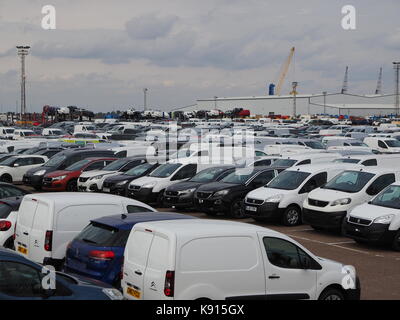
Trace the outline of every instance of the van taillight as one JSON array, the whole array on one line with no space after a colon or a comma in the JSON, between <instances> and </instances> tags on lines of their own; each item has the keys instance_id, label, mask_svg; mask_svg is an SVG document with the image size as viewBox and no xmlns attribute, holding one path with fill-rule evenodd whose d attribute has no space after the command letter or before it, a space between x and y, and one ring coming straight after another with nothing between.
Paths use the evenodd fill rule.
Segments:
<instances>
[{"instance_id":1,"label":"van taillight","mask_svg":"<svg viewBox=\"0 0 400 320\"><path fill-rule=\"evenodd\" d=\"M0 231L6 231L10 229L12 225L13 224L9 221L0 221Z\"/></svg>"},{"instance_id":2,"label":"van taillight","mask_svg":"<svg viewBox=\"0 0 400 320\"><path fill-rule=\"evenodd\" d=\"M100 260L110 260L114 258L115 256L114 252L112 251L105 251L97 250L93 250L89 252L89 258Z\"/></svg>"},{"instance_id":3,"label":"van taillight","mask_svg":"<svg viewBox=\"0 0 400 320\"><path fill-rule=\"evenodd\" d=\"M175 272L173 271L168 271L166 272L165 281L164 294L168 297L173 297L174 295L174 284Z\"/></svg>"},{"instance_id":4,"label":"van taillight","mask_svg":"<svg viewBox=\"0 0 400 320\"><path fill-rule=\"evenodd\" d=\"M47 251L51 251L52 249L52 245L53 231L46 231L45 238L44 249Z\"/></svg>"}]
</instances>

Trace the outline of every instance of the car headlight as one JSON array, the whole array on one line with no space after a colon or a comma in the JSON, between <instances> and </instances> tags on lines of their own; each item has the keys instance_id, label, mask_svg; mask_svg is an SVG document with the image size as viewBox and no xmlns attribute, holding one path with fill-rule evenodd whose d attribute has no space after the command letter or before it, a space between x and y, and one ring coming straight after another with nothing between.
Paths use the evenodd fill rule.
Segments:
<instances>
[{"instance_id":1,"label":"car headlight","mask_svg":"<svg viewBox=\"0 0 400 320\"><path fill-rule=\"evenodd\" d=\"M220 190L222 191L218 191L214 193L214 196L222 196L226 195L229 191L230 190Z\"/></svg>"},{"instance_id":2,"label":"car headlight","mask_svg":"<svg viewBox=\"0 0 400 320\"><path fill-rule=\"evenodd\" d=\"M128 181L129 180L124 180L115 184L118 186L121 186L125 185Z\"/></svg>"},{"instance_id":3,"label":"car headlight","mask_svg":"<svg viewBox=\"0 0 400 320\"><path fill-rule=\"evenodd\" d=\"M374 223L385 224L390 224L394 216L394 214L391 214L387 215L381 216L377 218L373 221Z\"/></svg>"},{"instance_id":4,"label":"car headlight","mask_svg":"<svg viewBox=\"0 0 400 320\"><path fill-rule=\"evenodd\" d=\"M64 176L60 176L54 177L52 179L53 181L57 181L62 180L66 178L66 175L62 175Z\"/></svg>"},{"instance_id":5,"label":"car headlight","mask_svg":"<svg viewBox=\"0 0 400 320\"><path fill-rule=\"evenodd\" d=\"M101 179L104 175L98 175L96 176L92 177L88 180L97 180Z\"/></svg>"},{"instance_id":6,"label":"car headlight","mask_svg":"<svg viewBox=\"0 0 400 320\"><path fill-rule=\"evenodd\" d=\"M265 202L275 203L279 203L282 200L283 196L282 194L278 194L273 196L272 196L266 199Z\"/></svg>"},{"instance_id":7,"label":"car headlight","mask_svg":"<svg viewBox=\"0 0 400 320\"><path fill-rule=\"evenodd\" d=\"M46 172L46 170L40 170L36 172L32 175L39 176L44 175Z\"/></svg>"},{"instance_id":8,"label":"car headlight","mask_svg":"<svg viewBox=\"0 0 400 320\"><path fill-rule=\"evenodd\" d=\"M103 293L107 295L111 300L123 300L123 296L121 292L119 290L112 288L104 288L106 289L102 289Z\"/></svg>"},{"instance_id":9,"label":"car headlight","mask_svg":"<svg viewBox=\"0 0 400 320\"><path fill-rule=\"evenodd\" d=\"M142 188L153 188L156 184L156 182L150 182L152 183L147 183L142 186Z\"/></svg>"},{"instance_id":10,"label":"car headlight","mask_svg":"<svg viewBox=\"0 0 400 320\"><path fill-rule=\"evenodd\" d=\"M351 199L349 198L342 198L344 199L339 199L332 202L331 206L344 205L350 204L351 203Z\"/></svg>"},{"instance_id":11,"label":"car headlight","mask_svg":"<svg viewBox=\"0 0 400 320\"><path fill-rule=\"evenodd\" d=\"M192 193L197 189L195 188L190 188L192 189L188 189L180 191L179 190L179 194L188 194Z\"/></svg>"}]
</instances>

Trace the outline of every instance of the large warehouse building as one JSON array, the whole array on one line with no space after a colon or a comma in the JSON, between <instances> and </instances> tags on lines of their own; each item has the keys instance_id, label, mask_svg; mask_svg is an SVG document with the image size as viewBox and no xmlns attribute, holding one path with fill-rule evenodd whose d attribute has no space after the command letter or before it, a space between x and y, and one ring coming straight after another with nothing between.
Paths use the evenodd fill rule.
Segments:
<instances>
[{"instance_id":1,"label":"large warehouse building","mask_svg":"<svg viewBox=\"0 0 400 320\"><path fill-rule=\"evenodd\" d=\"M296 95L296 114L319 114L342 115L366 117L369 116L382 116L399 113L395 107L395 95L364 95L333 93L325 94ZM183 111L198 110L205 110L218 109L224 111L240 108L250 110L252 116L257 115L267 116L270 115L292 115L294 107L294 99L293 95L281 96L270 95L272 96L234 97L217 97L209 99L203 99L197 100L197 104Z\"/></svg>"}]
</instances>

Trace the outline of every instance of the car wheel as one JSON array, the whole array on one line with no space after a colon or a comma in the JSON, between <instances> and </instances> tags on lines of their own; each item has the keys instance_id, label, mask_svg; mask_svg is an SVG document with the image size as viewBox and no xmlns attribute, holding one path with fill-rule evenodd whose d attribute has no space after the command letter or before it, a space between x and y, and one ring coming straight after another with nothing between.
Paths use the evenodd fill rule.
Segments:
<instances>
[{"instance_id":1,"label":"car wheel","mask_svg":"<svg viewBox=\"0 0 400 320\"><path fill-rule=\"evenodd\" d=\"M286 226L295 226L301 223L301 210L296 206L289 206L285 211L282 218L282 223Z\"/></svg>"},{"instance_id":2,"label":"car wheel","mask_svg":"<svg viewBox=\"0 0 400 320\"><path fill-rule=\"evenodd\" d=\"M77 191L77 182L76 180L72 180L67 183L66 191L73 192Z\"/></svg>"},{"instance_id":3,"label":"car wheel","mask_svg":"<svg viewBox=\"0 0 400 320\"><path fill-rule=\"evenodd\" d=\"M400 231L399 229L395 236L392 244L392 248L396 251L400 251Z\"/></svg>"},{"instance_id":4,"label":"car wheel","mask_svg":"<svg viewBox=\"0 0 400 320\"><path fill-rule=\"evenodd\" d=\"M319 300L327 300L325 301L334 300L345 300L345 297L342 291L338 289L334 288L328 288L322 292L319 298Z\"/></svg>"},{"instance_id":5,"label":"car wheel","mask_svg":"<svg viewBox=\"0 0 400 320\"><path fill-rule=\"evenodd\" d=\"M11 176L7 174L3 174L0 178L0 180L1 182L12 183L12 178Z\"/></svg>"},{"instance_id":6,"label":"car wheel","mask_svg":"<svg viewBox=\"0 0 400 320\"><path fill-rule=\"evenodd\" d=\"M230 216L234 218L243 218L245 217L244 212L242 205L242 201L241 199L237 199L232 202L230 210Z\"/></svg>"}]
</instances>

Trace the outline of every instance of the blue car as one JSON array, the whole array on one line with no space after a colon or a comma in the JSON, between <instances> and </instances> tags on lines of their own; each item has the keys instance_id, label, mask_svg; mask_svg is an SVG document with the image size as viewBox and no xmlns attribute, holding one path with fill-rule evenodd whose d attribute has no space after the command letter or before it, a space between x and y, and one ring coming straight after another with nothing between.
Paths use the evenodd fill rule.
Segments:
<instances>
[{"instance_id":1,"label":"blue car","mask_svg":"<svg viewBox=\"0 0 400 320\"><path fill-rule=\"evenodd\" d=\"M131 230L136 223L151 221L182 219L193 219L194 217L176 213L158 212L145 212L141 213L136 213L108 216L93 220L68 246L66 254L66 259L64 267L64 272L80 275L98 280L112 285L117 288L120 288L121 272L125 247Z\"/></svg>"},{"instance_id":2,"label":"blue car","mask_svg":"<svg viewBox=\"0 0 400 320\"><path fill-rule=\"evenodd\" d=\"M48 280L52 275L47 271L43 272L45 267L31 261L9 249L4 248L0 248L0 300L120 300L123 298L121 293L117 289L113 288L109 285L96 281L79 279L69 275L58 272L54 274L55 278L53 290L43 286L43 283L50 284L53 282Z\"/></svg>"}]
</instances>

